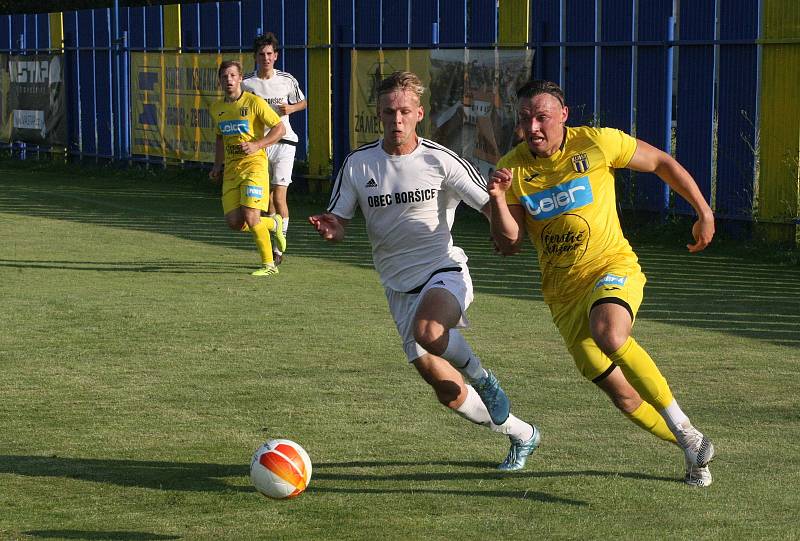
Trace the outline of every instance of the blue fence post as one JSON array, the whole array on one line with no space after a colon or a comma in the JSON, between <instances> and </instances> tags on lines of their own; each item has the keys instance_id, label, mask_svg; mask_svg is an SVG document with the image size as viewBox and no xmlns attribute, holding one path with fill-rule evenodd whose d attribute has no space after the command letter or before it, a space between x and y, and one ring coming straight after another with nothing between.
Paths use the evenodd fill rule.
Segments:
<instances>
[{"instance_id":1,"label":"blue fence post","mask_svg":"<svg viewBox=\"0 0 800 541\"><path fill-rule=\"evenodd\" d=\"M671 154L672 148L672 123L673 117L672 113L673 79L674 70L673 66L674 54L673 44L675 32L675 16L670 16L667 20L666 70L665 93L665 103L664 150L666 153ZM666 214L670 207L670 188L668 184L663 183L663 187L662 216L666 218Z\"/></svg>"},{"instance_id":2,"label":"blue fence post","mask_svg":"<svg viewBox=\"0 0 800 541\"><path fill-rule=\"evenodd\" d=\"M119 160L121 157L121 124L120 119L123 113L121 106L120 87L119 28L119 1L115 0L112 10L112 32L111 40L113 56L112 69L112 83L114 91L114 102L113 106L114 110L114 144L112 150L113 155Z\"/></svg>"},{"instance_id":3,"label":"blue fence post","mask_svg":"<svg viewBox=\"0 0 800 541\"><path fill-rule=\"evenodd\" d=\"M129 102L129 96L128 57L129 53L128 44L128 31L123 31L121 37L121 54L122 66L120 80L121 78L121 95L122 115L120 115L120 129L121 139L120 143L121 149L121 158L129 161L131 155L130 150L130 138L129 113L130 109Z\"/></svg>"}]
</instances>

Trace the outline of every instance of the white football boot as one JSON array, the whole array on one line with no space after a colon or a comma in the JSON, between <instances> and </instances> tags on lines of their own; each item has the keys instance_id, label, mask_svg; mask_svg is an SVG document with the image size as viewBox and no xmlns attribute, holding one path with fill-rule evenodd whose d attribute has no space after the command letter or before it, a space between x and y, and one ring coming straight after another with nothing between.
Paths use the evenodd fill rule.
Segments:
<instances>
[{"instance_id":1,"label":"white football boot","mask_svg":"<svg viewBox=\"0 0 800 541\"><path fill-rule=\"evenodd\" d=\"M701 467L695 466L686 457L685 461L686 467L686 473L683 481L688 485L696 487L709 487L712 483L712 477L708 466Z\"/></svg>"},{"instance_id":2,"label":"white football boot","mask_svg":"<svg viewBox=\"0 0 800 541\"><path fill-rule=\"evenodd\" d=\"M715 453L714 447L710 439L705 436L695 428L688 421L678 426L675 435L679 445L683 448L687 462L698 468L702 468L708 465L714 457Z\"/></svg>"}]
</instances>

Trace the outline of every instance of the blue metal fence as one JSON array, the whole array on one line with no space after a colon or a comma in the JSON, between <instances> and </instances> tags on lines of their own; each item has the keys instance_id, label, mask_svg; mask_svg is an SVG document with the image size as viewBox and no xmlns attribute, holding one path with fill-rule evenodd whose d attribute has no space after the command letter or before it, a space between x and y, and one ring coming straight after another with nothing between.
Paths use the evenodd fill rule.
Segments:
<instances>
[{"instance_id":1,"label":"blue metal fence","mask_svg":"<svg viewBox=\"0 0 800 541\"><path fill-rule=\"evenodd\" d=\"M530 3L530 48L535 50L533 75L557 81L564 87L571 110L571 124L592 123L620 128L675 154L697 180L721 217L751 219L753 205L755 157L753 148L758 127L758 45L760 0L537 0ZM159 6L64 12L64 49L67 59L69 151L79 156L128 157L128 52L164 50L163 8ZM355 48L490 47L497 43L498 7L496 0L331 0L333 141L334 167L349 153L349 117L350 51ZM307 84L307 14L314 2L283 0L245 0L222 2L187 3L180 6L182 51L249 51L253 37L261 30L276 31L284 47L278 66L295 75L304 89ZM18 54L62 46L50 43L48 15L0 15L0 51ZM665 202L663 184L647 175L636 175L622 184L622 199L638 209L664 210ZM299 158L306 156L306 112L293 116L292 122L300 137ZM684 202L668 203L679 212L691 211Z\"/></svg>"}]
</instances>

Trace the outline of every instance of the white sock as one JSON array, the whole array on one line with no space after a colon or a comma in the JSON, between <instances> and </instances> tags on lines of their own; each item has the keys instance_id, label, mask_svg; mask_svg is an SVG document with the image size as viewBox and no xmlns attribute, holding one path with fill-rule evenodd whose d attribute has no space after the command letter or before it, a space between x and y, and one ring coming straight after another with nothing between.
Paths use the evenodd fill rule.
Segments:
<instances>
[{"instance_id":1,"label":"white sock","mask_svg":"<svg viewBox=\"0 0 800 541\"><path fill-rule=\"evenodd\" d=\"M469 385L467 385L467 399L455 410L457 414L477 424L489 427L493 431L507 435L517 440L525 441L531 438L533 434L533 427L529 424L511 414L506 421L501 425L496 425L492 423L488 411L476 391Z\"/></svg>"},{"instance_id":2,"label":"white sock","mask_svg":"<svg viewBox=\"0 0 800 541\"><path fill-rule=\"evenodd\" d=\"M667 407L659 411L660 414L664 419L671 431L675 434L678 428L678 425L682 425L689 422L688 418L678 405L676 400L673 400Z\"/></svg>"},{"instance_id":3,"label":"white sock","mask_svg":"<svg viewBox=\"0 0 800 541\"><path fill-rule=\"evenodd\" d=\"M289 217L283 217L283 230L284 236L285 236L288 230L289 221Z\"/></svg>"},{"instance_id":4,"label":"white sock","mask_svg":"<svg viewBox=\"0 0 800 541\"><path fill-rule=\"evenodd\" d=\"M464 376L469 383L485 377L487 373L482 367L480 359L472 350L469 345L459 331L455 329L450 329L448 337L448 344L441 356L446 360Z\"/></svg>"},{"instance_id":5,"label":"white sock","mask_svg":"<svg viewBox=\"0 0 800 541\"><path fill-rule=\"evenodd\" d=\"M459 415L475 423L489 427L491 424L491 419L487 409L477 393L471 385L466 385L467 395L465 401L454 411Z\"/></svg>"},{"instance_id":6,"label":"white sock","mask_svg":"<svg viewBox=\"0 0 800 541\"><path fill-rule=\"evenodd\" d=\"M516 417L510 413L508 419L501 425L490 424L490 429L495 432L501 433L507 435L516 440L521 441L528 441L533 435L533 426L526 422Z\"/></svg>"}]
</instances>

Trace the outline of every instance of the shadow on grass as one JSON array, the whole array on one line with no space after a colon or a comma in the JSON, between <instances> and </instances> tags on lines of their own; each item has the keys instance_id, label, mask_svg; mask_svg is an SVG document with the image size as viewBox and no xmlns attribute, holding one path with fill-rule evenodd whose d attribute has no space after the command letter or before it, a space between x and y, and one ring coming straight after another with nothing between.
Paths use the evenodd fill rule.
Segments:
<instances>
[{"instance_id":1,"label":"shadow on grass","mask_svg":"<svg viewBox=\"0 0 800 541\"><path fill-rule=\"evenodd\" d=\"M750 258L727 254L713 245L702 254L690 255L677 239L674 247L662 248L649 244L633 245L649 281L638 319L768 341L783 346L800 348L800 268L774 265ZM204 243L255 252L251 236L229 231L223 224L218 196L201 182L177 184L133 180L71 177L68 171L57 176L14 170L1 184L0 212L85 223L102 226L162 234ZM473 211L459 212L453 230L456 243L468 254L476 292L541 302L540 280L534 250L529 245L519 256L500 258L493 253L488 240L488 228L484 219ZM348 240L335 248L322 241L305 220L306 215L322 211L323 205L291 201L293 216L289 252L293 256L327 259L360 267L372 267L369 244L361 217L357 216L348 229ZM210 262L184 262L166 259L155 261L150 253L144 261L107 262L91 261L41 261L17 260L7 256L0 262L0 268L38 268L52 266L60 268L126 272L209 273L241 272L241 267Z\"/></svg>"},{"instance_id":2,"label":"shadow on grass","mask_svg":"<svg viewBox=\"0 0 800 541\"><path fill-rule=\"evenodd\" d=\"M52 269L109 272L141 272L146 273L153 272L175 274L221 274L240 273L245 270L252 270L253 265L200 261L173 260L151 261L117 261L111 262L68 260L8 260L0 259L0 268L33 269Z\"/></svg>"},{"instance_id":3,"label":"shadow on grass","mask_svg":"<svg viewBox=\"0 0 800 541\"><path fill-rule=\"evenodd\" d=\"M255 490L248 486L236 486L227 484L223 479L229 477L243 477L249 475L249 466L240 464L230 465L221 464L99 459L13 455L0 455L0 472L33 477L57 477L124 486L138 487L162 490L220 492L249 492Z\"/></svg>"},{"instance_id":4,"label":"shadow on grass","mask_svg":"<svg viewBox=\"0 0 800 541\"><path fill-rule=\"evenodd\" d=\"M437 489L414 488L410 489L356 488L339 488L321 487L312 484L307 491L311 493L363 494L400 494L417 495L421 494L442 495L450 495L466 497L479 497L524 499L541 502L584 507L589 505L587 501L558 497L542 492L527 490L483 490L479 488L467 490Z\"/></svg>"},{"instance_id":5,"label":"shadow on grass","mask_svg":"<svg viewBox=\"0 0 800 541\"><path fill-rule=\"evenodd\" d=\"M490 462L472 461L450 462L446 461L432 462L390 461L355 461L351 462L329 463L314 464L314 475L315 479L382 481L402 480L425 481L433 481L453 479L470 479L474 480L489 479L548 478L573 477L619 477L637 480L646 480L668 482L677 482L674 478L644 474L636 472L616 472L596 470L556 471L537 471L533 468L522 471L505 473L495 470L496 463ZM416 467L418 470L420 466L442 466L470 468L475 468L489 471L479 472L429 472L384 474L348 473L327 473L327 469L352 468L371 468Z\"/></svg>"},{"instance_id":6,"label":"shadow on grass","mask_svg":"<svg viewBox=\"0 0 800 541\"><path fill-rule=\"evenodd\" d=\"M408 482L424 483L442 481L480 481L551 478L606 477L621 477L635 480L675 482L675 479L632 472L617 472L593 470L565 471L540 471L530 470L505 474L494 470L495 463L475 461L450 461L428 462L400 461L355 461L351 462L322 462L314 465L313 483L308 490L314 492L381 494L410 494L419 493L532 499L572 505L586 505L585 502L555 497L542 492L527 490L498 490L478 485L474 489L464 490L444 488L406 487L375 487L374 482L397 482L405 486ZM232 477L245 478L250 474L248 465L97 459L11 455L0 455L0 473L37 477L58 477L100 483L160 490L211 492L255 492L251 486L229 485L224 479ZM427 471L433 467L445 467L463 470L479 469L485 471ZM355 487L335 487L336 480L363 485ZM343 468L373 469L369 472L336 472ZM401 468L407 471L392 473L384 471L391 468Z\"/></svg>"},{"instance_id":7,"label":"shadow on grass","mask_svg":"<svg viewBox=\"0 0 800 541\"><path fill-rule=\"evenodd\" d=\"M102 540L107 541L148 541L169 540L182 539L178 536L157 534L147 532L125 531L102 531L80 530L70 530L61 529L57 530L33 530L21 532L25 535L39 538L50 539Z\"/></svg>"}]
</instances>

